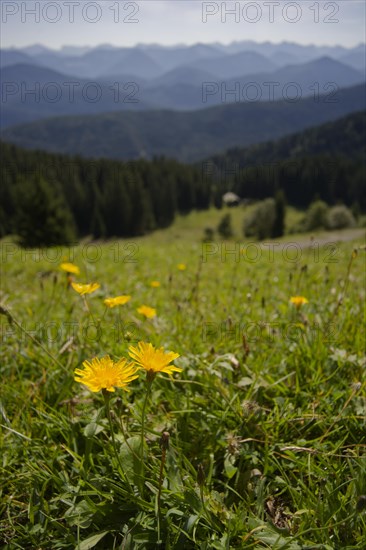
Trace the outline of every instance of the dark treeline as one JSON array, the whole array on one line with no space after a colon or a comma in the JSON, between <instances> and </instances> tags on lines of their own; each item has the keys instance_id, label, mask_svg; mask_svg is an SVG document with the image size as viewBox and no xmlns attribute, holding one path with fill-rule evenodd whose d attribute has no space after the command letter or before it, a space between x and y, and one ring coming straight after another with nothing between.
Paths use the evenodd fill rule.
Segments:
<instances>
[{"instance_id":1,"label":"dark treeline","mask_svg":"<svg viewBox=\"0 0 366 550\"><path fill-rule=\"evenodd\" d=\"M233 178L231 189L242 198L248 198L252 200L259 200L274 196L278 190L282 190L285 194L288 204L304 210L315 198L322 199L330 205L342 203L349 207L357 203L361 211L366 211L366 163L360 159L352 159L342 156L319 155L246 168L242 170L239 168Z\"/></svg>"},{"instance_id":2,"label":"dark treeline","mask_svg":"<svg viewBox=\"0 0 366 550\"><path fill-rule=\"evenodd\" d=\"M87 235L92 235L96 238L139 236L155 229L169 227L177 213L186 214L193 209L208 209L211 199L211 184L202 174L200 167L183 165L176 161L159 158L149 161L141 160L124 163L119 161L103 160L91 160L36 151L27 151L2 142L2 184L0 194L0 235L15 234L21 236L21 243L27 246L38 246L63 243Z\"/></svg>"}]
</instances>

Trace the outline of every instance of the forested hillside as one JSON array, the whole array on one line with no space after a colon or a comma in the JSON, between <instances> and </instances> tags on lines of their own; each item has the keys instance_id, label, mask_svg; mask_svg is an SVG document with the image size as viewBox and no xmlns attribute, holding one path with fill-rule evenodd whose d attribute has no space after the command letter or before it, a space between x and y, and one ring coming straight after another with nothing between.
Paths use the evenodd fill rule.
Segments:
<instances>
[{"instance_id":1,"label":"forested hillside","mask_svg":"<svg viewBox=\"0 0 366 550\"><path fill-rule=\"evenodd\" d=\"M361 111L323 125L311 128L299 133L285 137L279 140L267 142L243 149L239 148L228 150L225 154L215 156L205 162L205 171L213 179L222 183L232 181L232 190L242 198L261 199L275 195L276 189L283 189L289 202L293 205L304 209L317 195L331 205L341 201L350 206L357 203L362 210L366 210L366 154L366 111Z\"/></svg>"},{"instance_id":2,"label":"forested hillside","mask_svg":"<svg viewBox=\"0 0 366 550\"><path fill-rule=\"evenodd\" d=\"M241 165L270 162L292 158L299 158L303 156L325 154L345 155L352 158L365 157L366 151L366 111L359 111L343 117L335 121L312 127L301 132L289 135L275 141L269 141L244 148L238 147L230 149L221 155L215 155L212 159L217 165L228 162L235 162Z\"/></svg>"},{"instance_id":3,"label":"forested hillside","mask_svg":"<svg viewBox=\"0 0 366 550\"><path fill-rule=\"evenodd\" d=\"M190 112L159 110L140 112L120 112L94 115L58 117L12 127L3 131L3 139L22 147L44 150L66 154L79 154L86 157L126 160L143 158L151 159L155 156L163 155L184 162L194 162L234 147L245 147L264 141L277 139L291 133L298 132L310 127L334 120L353 112L365 109L365 84L337 90L335 94L304 99L294 102L285 101L249 102L222 105Z\"/></svg>"},{"instance_id":4,"label":"forested hillside","mask_svg":"<svg viewBox=\"0 0 366 550\"><path fill-rule=\"evenodd\" d=\"M222 155L194 165L185 165L173 160L162 158L124 162L105 159L93 160L21 149L13 145L2 143L2 185L0 197L0 231L2 236L12 233L20 235L24 244L31 246L68 242L86 235L92 235L97 238L134 236L141 235L158 228L169 227L177 213L183 214L195 209L208 209L212 204L221 209L223 193L231 189L244 199L262 199L274 196L279 189L283 190L289 204L305 209L316 196L330 204L343 203L348 206L357 205L362 211L366 211L366 175L364 149L365 127L365 113L361 112L282 140L267 143L248 149L233 149Z\"/></svg>"}]
</instances>

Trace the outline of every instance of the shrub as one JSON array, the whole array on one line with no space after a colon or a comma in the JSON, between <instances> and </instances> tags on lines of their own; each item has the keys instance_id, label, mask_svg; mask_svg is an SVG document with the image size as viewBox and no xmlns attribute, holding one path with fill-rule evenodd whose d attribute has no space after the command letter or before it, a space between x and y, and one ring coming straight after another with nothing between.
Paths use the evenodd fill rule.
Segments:
<instances>
[{"instance_id":1,"label":"shrub","mask_svg":"<svg viewBox=\"0 0 366 550\"><path fill-rule=\"evenodd\" d=\"M339 205L331 208L329 210L327 218L327 224L330 229L341 229L345 228L354 227L356 223L355 219L350 209L343 205Z\"/></svg>"},{"instance_id":2,"label":"shrub","mask_svg":"<svg viewBox=\"0 0 366 550\"><path fill-rule=\"evenodd\" d=\"M276 219L276 204L274 198L268 198L258 204L257 205L244 221L243 233L245 237L255 237L259 240L272 237L273 230Z\"/></svg>"},{"instance_id":3,"label":"shrub","mask_svg":"<svg viewBox=\"0 0 366 550\"><path fill-rule=\"evenodd\" d=\"M312 231L318 229L327 228L328 224L328 205L324 201L318 200L312 203L311 203L306 213L304 224L304 231Z\"/></svg>"}]
</instances>

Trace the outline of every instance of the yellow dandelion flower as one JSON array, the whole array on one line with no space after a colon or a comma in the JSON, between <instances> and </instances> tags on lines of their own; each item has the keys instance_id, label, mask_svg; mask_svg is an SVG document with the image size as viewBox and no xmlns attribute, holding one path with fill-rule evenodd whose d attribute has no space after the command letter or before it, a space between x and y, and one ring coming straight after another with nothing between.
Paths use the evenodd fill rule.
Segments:
<instances>
[{"instance_id":1,"label":"yellow dandelion flower","mask_svg":"<svg viewBox=\"0 0 366 550\"><path fill-rule=\"evenodd\" d=\"M66 262L59 265L60 269L70 274L78 275L80 274L80 270L79 267L74 264Z\"/></svg>"},{"instance_id":2,"label":"yellow dandelion flower","mask_svg":"<svg viewBox=\"0 0 366 550\"><path fill-rule=\"evenodd\" d=\"M290 302L296 306L298 308L299 308L303 305L308 303L308 301L305 297L301 296L294 296L290 298Z\"/></svg>"},{"instance_id":3,"label":"yellow dandelion flower","mask_svg":"<svg viewBox=\"0 0 366 550\"><path fill-rule=\"evenodd\" d=\"M179 263L177 266L178 270L182 271L186 270L187 267L186 264L182 263Z\"/></svg>"},{"instance_id":4,"label":"yellow dandelion flower","mask_svg":"<svg viewBox=\"0 0 366 550\"><path fill-rule=\"evenodd\" d=\"M81 295L93 293L95 291L100 287L100 283L95 283L83 284L72 282L71 284L74 290Z\"/></svg>"},{"instance_id":5,"label":"yellow dandelion flower","mask_svg":"<svg viewBox=\"0 0 366 550\"><path fill-rule=\"evenodd\" d=\"M129 295L123 295L116 297L112 298L108 298L104 300L104 303L107 307L112 308L119 305L123 305L127 303L131 298L131 296Z\"/></svg>"},{"instance_id":6,"label":"yellow dandelion flower","mask_svg":"<svg viewBox=\"0 0 366 550\"><path fill-rule=\"evenodd\" d=\"M181 372L183 369L170 364L173 361L179 357L179 354L172 352L165 352L163 347L156 349L151 343L139 342L137 347L131 346L129 348L129 355L137 366L147 371L149 380L153 379L158 372L162 372L171 375L175 372Z\"/></svg>"},{"instance_id":7,"label":"yellow dandelion flower","mask_svg":"<svg viewBox=\"0 0 366 550\"><path fill-rule=\"evenodd\" d=\"M90 361L83 361L84 370L77 368L74 372L75 376L74 379L88 387L93 392L98 392L104 389L110 392L114 392L116 387L129 391L127 386L130 382L138 377L137 372L139 369L137 366L127 362L126 358L122 358L115 363L108 355L101 358L94 358Z\"/></svg>"},{"instance_id":8,"label":"yellow dandelion flower","mask_svg":"<svg viewBox=\"0 0 366 550\"><path fill-rule=\"evenodd\" d=\"M152 318L156 316L156 309L150 307L145 305L141 305L137 310L137 312L143 315L147 318Z\"/></svg>"},{"instance_id":9,"label":"yellow dandelion flower","mask_svg":"<svg viewBox=\"0 0 366 550\"><path fill-rule=\"evenodd\" d=\"M160 282L158 281L154 281L156 280L150 282L150 286L153 288L157 288L160 287Z\"/></svg>"}]
</instances>

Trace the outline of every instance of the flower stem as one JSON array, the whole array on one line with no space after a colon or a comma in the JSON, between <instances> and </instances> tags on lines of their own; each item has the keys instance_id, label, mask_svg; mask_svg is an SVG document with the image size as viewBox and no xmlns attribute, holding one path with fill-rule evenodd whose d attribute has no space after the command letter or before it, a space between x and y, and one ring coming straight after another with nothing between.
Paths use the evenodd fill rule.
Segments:
<instances>
[{"instance_id":1,"label":"flower stem","mask_svg":"<svg viewBox=\"0 0 366 550\"><path fill-rule=\"evenodd\" d=\"M152 379L151 381L148 377L147 382L147 388L144 401L142 410L141 429L141 460L140 475L141 485L140 489L143 494L144 478L145 469L144 460L144 454L145 432L145 428L146 408L147 404L151 391L152 383Z\"/></svg>"},{"instance_id":2,"label":"flower stem","mask_svg":"<svg viewBox=\"0 0 366 550\"><path fill-rule=\"evenodd\" d=\"M99 328L96 322L90 307L85 294L83 296L85 306L88 312L90 317L91 317L93 324Z\"/></svg>"},{"instance_id":3,"label":"flower stem","mask_svg":"<svg viewBox=\"0 0 366 550\"><path fill-rule=\"evenodd\" d=\"M158 513L160 517L161 509L161 495L163 479L164 467L166 459L166 451L164 448L162 451L161 463L160 466L159 481L158 498L157 496L158 512Z\"/></svg>"},{"instance_id":4,"label":"flower stem","mask_svg":"<svg viewBox=\"0 0 366 550\"><path fill-rule=\"evenodd\" d=\"M157 500L157 517L158 537L158 543L160 543L161 539L161 495L163 479L164 466L166 458L166 450L162 450L162 456L161 460L159 478L159 484Z\"/></svg>"},{"instance_id":5,"label":"flower stem","mask_svg":"<svg viewBox=\"0 0 366 550\"><path fill-rule=\"evenodd\" d=\"M124 479L128 485L131 493L132 492L132 488L127 476L125 472L118 453L115 438L112 421L110 410L110 397L109 393L105 390L103 390L103 395L105 403L106 416L108 418L111 435L113 449L119 466L122 473Z\"/></svg>"},{"instance_id":6,"label":"flower stem","mask_svg":"<svg viewBox=\"0 0 366 550\"><path fill-rule=\"evenodd\" d=\"M348 289L350 277L351 268L354 260L357 256L357 249L354 249L352 253L348 264L347 269L346 275L343 282L344 283L343 290L341 294L338 299L336 306L333 312L328 321L328 327L330 324L336 316L343 302Z\"/></svg>"},{"instance_id":7,"label":"flower stem","mask_svg":"<svg viewBox=\"0 0 366 550\"><path fill-rule=\"evenodd\" d=\"M166 455L169 444L169 439L170 435L169 432L163 432L162 436L160 440L160 445L162 452L160 467L159 480L159 485L157 499L157 516L158 538L158 544L162 544L161 537L161 498L163 479L164 468L166 461Z\"/></svg>"}]
</instances>

